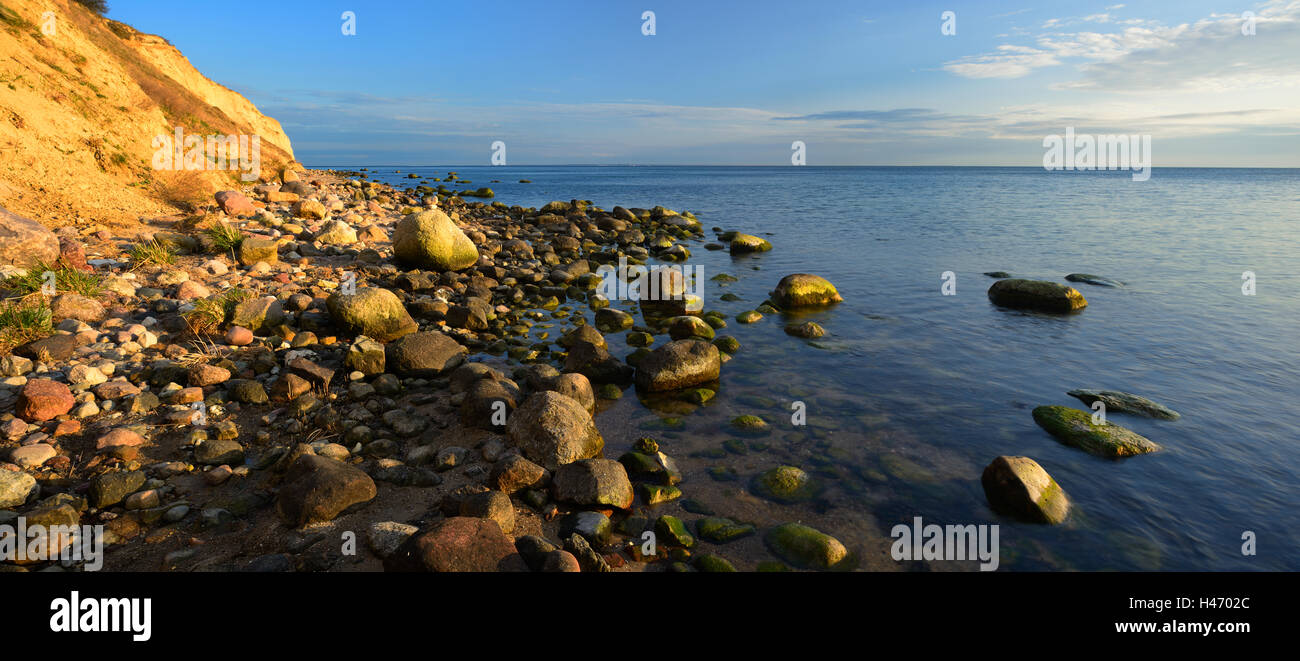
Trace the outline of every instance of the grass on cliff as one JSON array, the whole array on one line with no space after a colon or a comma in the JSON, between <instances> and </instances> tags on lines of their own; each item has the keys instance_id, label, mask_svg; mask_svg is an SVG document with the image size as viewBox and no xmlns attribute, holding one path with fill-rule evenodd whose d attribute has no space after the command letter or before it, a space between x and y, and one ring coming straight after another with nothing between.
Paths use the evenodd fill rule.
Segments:
<instances>
[{"instance_id":1,"label":"grass on cliff","mask_svg":"<svg viewBox=\"0 0 1300 661\"><path fill-rule=\"evenodd\" d=\"M183 170L172 172L160 172L158 177L151 182L151 191L155 198L186 213L196 213L210 200L210 186L200 171Z\"/></svg>"},{"instance_id":2,"label":"grass on cliff","mask_svg":"<svg viewBox=\"0 0 1300 661\"><path fill-rule=\"evenodd\" d=\"M53 266L42 261L28 268L25 274L12 276L3 281L3 287L11 292L12 296L23 297L40 292L47 281L46 273L54 272L54 294L72 292L94 299L103 293L102 278L94 274L59 266Z\"/></svg>"},{"instance_id":3,"label":"grass on cliff","mask_svg":"<svg viewBox=\"0 0 1300 661\"><path fill-rule=\"evenodd\" d=\"M29 298L21 300L0 303L0 354L10 354L15 347L53 334L52 315L50 308L38 299Z\"/></svg>"}]
</instances>

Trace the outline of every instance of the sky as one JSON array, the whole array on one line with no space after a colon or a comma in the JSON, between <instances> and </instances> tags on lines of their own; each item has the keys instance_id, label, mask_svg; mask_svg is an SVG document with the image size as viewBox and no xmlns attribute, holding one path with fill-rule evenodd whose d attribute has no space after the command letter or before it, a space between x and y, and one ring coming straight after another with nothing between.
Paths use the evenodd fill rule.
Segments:
<instances>
[{"instance_id":1,"label":"sky","mask_svg":"<svg viewBox=\"0 0 1300 661\"><path fill-rule=\"evenodd\" d=\"M510 165L581 164L790 165L793 142L802 141L807 165L1042 165L1045 137L1065 133L1151 135L1154 166L1300 167L1300 0L1243 1L1159 0L1128 2L790 0L386 1L109 0L109 17L170 40L205 76L242 94L283 125L299 160L310 166L488 165L498 140ZM351 11L356 34L343 34Z\"/></svg>"}]
</instances>

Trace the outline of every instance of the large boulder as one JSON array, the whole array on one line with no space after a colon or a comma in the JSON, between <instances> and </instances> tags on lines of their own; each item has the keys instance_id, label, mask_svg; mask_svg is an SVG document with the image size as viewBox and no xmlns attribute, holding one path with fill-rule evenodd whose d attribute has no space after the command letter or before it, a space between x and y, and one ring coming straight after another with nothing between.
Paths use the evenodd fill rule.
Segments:
<instances>
[{"instance_id":1,"label":"large boulder","mask_svg":"<svg viewBox=\"0 0 1300 661\"><path fill-rule=\"evenodd\" d=\"M527 568L514 544L495 521L484 518L457 516L442 520L426 531L413 535L384 561L385 571L472 572L520 571Z\"/></svg>"},{"instance_id":2,"label":"large boulder","mask_svg":"<svg viewBox=\"0 0 1300 661\"><path fill-rule=\"evenodd\" d=\"M392 235L394 254L399 260L415 266L438 271L459 271L477 263L479 256L475 245L463 231L441 210L433 209L407 215L397 225Z\"/></svg>"},{"instance_id":3,"label":"large boulder","mask_svg":"<svg viewBox=\"0 0 1300 661\"><path fill-rule=\"evenodd\" d=\"M467 349L445 334L435 331L413 333L402 337L385 346L385 362L387 370L403 377L416 377L427 378L436 377L448 373L463 362Z\"/></svg>"},{"instance_id":4,"label":"large boulder","mask_svg":"<svg viewBox=\"0 0 1300 661\"><path fill-rule=\"evenodd\" d=\"M256 334L267 335L271 333L273 329L283 323L285 318L283 303L273 296L263 296L238 303L233 310L230 325L246 328Z\"/></svg>"},{"instance_id":5,"label":"large boulder","mask_svg":"<svg viewBox=\"0 0 1300 661\"><path fill-rule=\"evenodd\" d=\"M1006 279L995 282L989 289L987 294L990 301L999 306L1056 313L1068 313L1087 307L1087 302L1080 292L1071 287L1054 282L1023 279Z\"/></svg>"},{"instance_id":6,"label":"large boulder","mask_svg":"<svg viewBox=\"0 0 1300 661\"><path fill-rule=\"evenodd\" d=\"M1093 455L1109 458L1121 458L1158 451L1161 446L1130 430L1110 423L1094 424L1090 413L1063 406L1039 406L1032 411L1034 421L1064 444L1081 449Z\"/></svg>"},{"instance_id":7,"label":"large boulder","mask_svg":"<svg viewBox=\"0 0 1300 661\"><path fill-rule=\"evenodd\" d=\"M994 511L1028 522L1054 524L1064 521L1069 512L1070 502L1065 493L1048 473L1035 461L1028 457L998 456L983 471L981 481L986 497Z\"/></svg>"},{"instance_id":8,"label":"large boulder","mask_svg":"<svg viewBox=\"0 0 1300 661\"><path fill-rule=\"evenodd\" d=\"M30 267L39 263L52 264L60 257L60 244L55 234L36 221L14 214L0 207L0 264L11 264L21 267Z\"/></svg>"},{"instance_id":9,"label":"large boulder","mask_svg":"<svg viewBox=\"0 0 1300 661\"><path fill-rule=\"evenodd\" d=\"M354 294L332 293L327 300L327 307L335 323L351 334L367 336L381 342L388 342L417 331L419 327L396 295L387 289L363 287L356 289Z\"/></svg>"},{"instance_id":10,"label":"large boulder","mask_svg":"<svg viewBox=\"0 0 1300 661\"><path fill-rule=\"evenodd\" d=\"M784 277L770 294L771 299L779 308L792 308L825 306L840 303L843 299L833 285L822 277L810 274L796 273Z\"/></svg>"},{"instance_id":11,"label":"large boulder","mask_svg":"<svg viewBox=\"0 0 1300 661\"><path fill-rule=\"evenodd\" d=\"M719 377L721 364L720 353L717 347L707 342L693 339L686 339L668 343L656 349L643 359L637 367L635 379L637 386L646 391L653 392L674 390L716 381Z\"/></svg>"},{"instance_id":12,"label":"large boulder","mask_svg":"<svg viewBox=\"0 0 1300 661\"><path fill-rule=\"evenodd\" d=\"M370 501L376 494L376 487L371 477L359 468L327 457L303 454L297 458L286 473L283 484L276 498L276 509L282 521L293 528L312 523L330 521L346 509L356 504Z\"/></svg>"},{"instance_id":13,"label":"large boulder","mask_svg":"<svg viewBox=\"0 0 1300 661\"><path fill-rule=\"evenodd\" d=\"M508 437L528 459L552 471L565 464L598 456L603 450L604 442L590 415L578 401L553 391L543 391L532 394L510 415L506 430Z\"/></svg>"},{"instance_id":14,"label":"large boulder","mask_svg":"<svg viewBox=\"0 0 1300 661\"><path fill-rule=\"evenodd\" d=\"M585 459L561 466L557 469L552 479L552 494L556 501L584 506L613 507L626 510L631 508L634 498L631 482L623 465L616 461L608 459Z\"/></svg>"}]
</instances>

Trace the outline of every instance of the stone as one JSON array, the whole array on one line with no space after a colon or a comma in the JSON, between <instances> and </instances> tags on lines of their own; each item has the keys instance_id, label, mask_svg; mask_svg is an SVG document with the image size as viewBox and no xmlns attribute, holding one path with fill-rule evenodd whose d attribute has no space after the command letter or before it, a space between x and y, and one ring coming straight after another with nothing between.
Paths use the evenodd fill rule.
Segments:
<instances>
[{"instance_id":1,"label":"stone","mask_svg":"<svg viewBox=\"0 0 1300 661\"><path fill-rule=\"evenodd\" d=\"M793 324L785 326L784 331L787 335L808 339L813 339L822 337L826 334L824 328L815 322L808 321L801 324Z\"/></svg>"},{"instance_id":2,"label":"stone","mask_svg":"<svg viewBox=\"0 0 1300 661\"><path fill-rule=\"evenodd\" d=\"M91 298L74 293L63 293L53 298L51 302L51 310L52 318L55 323L65 319L73 319L84 322L96 322L102 320L105 315L105 309L101 303Z\"/></svg>"},{"instance_id":3,"label":"stone","mask_svg":"<svg viewBox=\"0 0 1300 661\"><path fill-rule=\"evenodd\" d=\"M120 503L129 495L139 490L144 484L146 477L143 471L118 471L101 474L91 479L89 494L91 506L102 509Z\"/></svg>"},{"instance_id":4,"label":"stone","mask_svg":"<svg viewBox=\"0 0 1300 661\"><path fill-rule=\"evenodd\" d=\"M515 512L514 507L509 496L499 491L487 491L467 496L461 501L459 508L460 516L488 519L497 523L503 533L508 535L513 531L515 524Z\"/></svg>"},{"instance_id":5,"label":"stone","mask_svg":"<svg viewBox=\"0 0 1300 661\"><path fill-rule=\"evenodd\" d=\"M563 517L560 522L559 533L562 538L567 537L572 534L579 534L594 546L599 547L607 545L611 537L612 527L610 519L604 513L596 511L577 511Z\"/></svg>"},{"instance_id":6,"label":"stone","mask_svg":"<svg viewBox=\"0 0 1300 661\"><path fill-rule=\"evenodd\" d=\"M440 521L427 530L413 535L384 561L385 571L472 572L521 571L527 568L510 539L492 519L455 516Z\"/></svg>"},{"instance_id":7,"label":"stone","mask_svg":"<svg viewBox=\"0 0 1300 661\"><path fill-rule=\"evenodd\" d=\"M1034 409L1032 414L1036 423L1063 444L1081 449L1093 455L1108 458L1121 458L1159 451L1161 446L1126 428L1110 423L1094 424L1090 413L1063 406L1041 406Z\"/></svg>"},{"instance_id":8,"label":"stone","mask_svg":"<svg viewBox=\"0 0 1300 661\"><path fill-rule=\"evenodd\" d=\"M367 538L370 549L381 559L386 558L393 554L405 541L418 532L418 526L392 521L372 523L368 531Z\"/></svg>"},{"instance_id":9,"label":"stone","mask_svg":"<svg viewBox=\"0 0 1300 661\"><path fill-rule=\"evenodd\" d=\"M410 214L399 221L392 234L394 255L397 259L413 266L438 271L460 271L477 263L479 255L476 247L466 234L441 210L433 209Z\"/></svg>"},{"instance_id":10,"label":"stone","mask_svg":"<svg viewBox=\"0 0 1300 661\"><path fill-rule=\"evenodd\" d=\"M285 317L282 302L272 296L266 296L241 302L236 305L230 322L232 326L239 326L250 330L255 334L266 335L271 334L272 330L284 322Z\"/></svg>"},{"instance_id":11,"label":"stone","mask_svg":"<svg viewBox=\"0 0 1300 661\"><path fill-rule=\"evenodd\" d=\"M730 519L722 517L707 517L696 521L696 533L702 539L717 544L723 544L752 535L756 532L755 527L751 525L738 523Z\"/></svg>"},{"instance_id":12,"label":"stone","mask_svg":"<svg viewBox=\"0 0 1300 661\"><path fill-rule=\"evenodd\" d=\"M137 447L145 444L145 439L139 434L134 431L123 427L119 427L114 429L99 437L96 441L96 451L102 451L120 447Z\"/></svg>"},{"instance_id":13,"label":"stone","mask_svg":"<svg viewBox=\"0 0 1300 661\"><path fill-rule=\"evenodd\" d=\"M20 216L0 207L0 263L11 264L23 268L34 266L39 263L52 264L60 257L59 241L54 233L36 221Z\"/></svg>"},{"instance_id":14,"label":"stone","mask_svg":"<svg viewBox=\"0 0 1300 661\"><path fill-rule=\"evenodd\" d=\"M243 465L245 457L245 452L243 446L235 440L227 439L210 439L196 446L194 450L194 459L196 464L203 465Z\"/></svg>"},{"instance_id":15,"label":"stone","mask_svg":"<svg viewBox=\"0 0 1300 661\"><path fill-rule=\"evenodd\" d=\"M328 214L327 208L319 201L308 199L303 199L294 203L291 208L291 212L295 218L299 218L320 220L325 218Z\"/></svg>"},{"instance_id":16,"label":"stone","mask_svg":"<svg viewBox=\"0 0 1300 661\"><path fill-rule=\"evenodd\" d=\"M988 290L988 298L996 305L1012 308L1033 310L1052 313L1071 313L1087 306L1087 302L1080 292L1071 287L1048 281L1038 281L1023 279L1006 279L995 282Z\"/></svg>"},{"instance_id":17,"label":"stone","mask_svg":"<svg viewBox=\"0 0 1300 661\"><path fill-rule=\"evenodd\" d=\"M691 339L674 341L655 349L637 366L635 379L638 387L646 391L653 392L675 390L717 381L720 374L721 359L718 348L707 342Z\"/></svg>"},{"instance_id":18,"label":"stone","mask_svg":"<svg viewBox=\"0 0 1300 661\"><path fill-rule=\"evenodd\" d=\"M327 307L334 322L347 332L356 335L364 335L380 342L389 342L417 331L419 327L396 295L388 289L361 287L352 294L332 293L327 300Z\"/></svg>"},{"instance_id":19,"label":"stone","mask_svg":"<svg viewBox=\"0 0 1300 661\"><path fill-rule=\"evenodd\" d=\"M981 481L986 497L994 511L1025 521L1036 523L1057 524L1065 520L1070 510L1070 501L1065 493L1051 476L1035 461L1028 457L998 456L983 471Z\"/></svg>"},{"instance_id":20,"label":"stone","mask_svg":"<svg viewBox=\"0 0 1300 661\"><path fill-rule=\"evenodd\" d=\"M18 471L0 470L0 508L4 509L13 508L23 505L32 495L39 492L39 487L34 477L27 473Z\"/></svg>"},{"instance_id":21,"label":"stone","mask_svg":"<svg viewBox=\"0 0 1300 661\"><path fill-rule=\"evenodd\" d=\"M188 383L192 386L202 387L224 383L230 379L232 375L230 371L224 368L208 364L200 364L191 368L188 375Z\"/></svg>"},{"instance_id":22,"label":"stone","mask_svg":"<svg viewBox=\"0 0 1300 661\"><path fill-rule=\"evenodd\" d=\"M541 570L543 572L581 572L582 570L578 560L572 553L561 549L558 549L546 555Z\"/></svg>"},{"instance_id":23,"label":"stone","mask_svg":"<svg viewBox=\"0 0 1300 661\"><path fill-rule=\"evenodd\" d=\"M385 360L386 350L384 345L368 337L362 336L357 338L349 347L344 359L344 365L347 369L358 371L367 376L373 376L384 372L386 364Z\"/></svg>"},{"instance_id":24,"label":"stone","mask_svg":"<svg viewBox=\"0 0 1300 661\"><path fill-rule=\"evenodd\" d=\"M845 568L851 561L851 557L846 547L837 539L808 526L795 523L786 523L770 529L764 536L764 542L769 550L783 560L800 568L824 570Z\"/></svg>"},{"instance_id":25,"label":"stone","mask_svg":"<svg viewBox=\"0 0 1300 661\"><path fill-rule=\"evenodd\" d=\"M653 526L658 542L664 545L686 548L693 547L696 543L694 536L690 534L685 525L679 518L669 515L663 515L658 518Z\"/></svg>"},{"instance_id":26,"label":"stone","mask_svg":"<svg viewBox=\"0 0 1300 661\"><path fill-rule=\"evenodd\" d=\"M44 443L35 443L33 444L14 448L10 453L9 461L23 469L38 467L58 454L51 445Z\"/></svg>"},{"instance_id":27,"label":"stone","mask_svg":"<svg viewBox=\"0 0 1300 661\"><path fill-rule=\"evenodd\" d=\"M238 191L232 191L228 190L215 193L215 200L224 213L230 216L247 216L255 214L257 210L251 200Z\"/></svg>"},{"instance_id":28,"label":"stone","mask_svg":"<svg viewBox=\"0 0 1300 661\"><path fill-rule=\"evenodd\" d=\"M254 336L252 331L241 326L231 326L227 331L224 337L226 344L234 346L245 346L253 342Z\"/></svg>"},{"instance_id":29,"label":"stone","mask_svg":"<svg viewBox=\"0 0 1300 661\"><path fill-rule=\"evenodd\" d=\"M553 391L531 393L510 416L506 431L511 442L522 451L525 457L547 469L553 471L562 465L598 456L604 447L604 441L590 415L579 402Z\"/></svg>"},{"instance_id":30,"label":"stone","mask_svg":"<svg viewBox=\"0 0 1300 661\"><path fill-rule=\"evenodd\" d=\"M747 234L740 233L736 233L732 238L729 245L729 249L732 254L740 254L771 251L772 247L770 242L759 237Z\"/></svg>"},{"instance_id":31,"label":"stone","mask_svg":"<svg viewBox=\"0 0 1300 661\"><path fill-rule=\"evenodd\" d=\"M606 459L585 459L559 466L553 475L551 487L552 495L557 501L584 506L607 506L626 510L631 508L634 498L632 487L625 468L617 461Z\"/></svg>"},{"instance_id":32,"label":"stone","mask_svg":"<svg viewBox=\"0 0 1300 661\"><path fill-rule=\"evenodd\" d=\"M686 315L672 318L668 322L668 330L670 337L674 340L696 339L713 340L715 336L715 331L707 322L696 316Z\"/></svg>"},{"instance_id":33,"label":"stone","mask_svg":"<svg viewBox=\"0 0 1300 661\"><path fill-rule=\"evenodd\" d=\"M1104 405L1107 413L1118 412L1165 420L1176 420L1181 417L1179 413L1165 406L1144 397L1125 392L1108 390L1077 389L1068 391L1067 394L1078 399L1091 408L1096 401L1101 401Z\"/></svg>"},{"instance_id":34,"label":"stone","mask_svg":"<svg viewBox=\"0 0 1300 661\"><path fill-rule=\"evenodd\" d=\"M844 301L831 282L819 276L799 273L785 276L770 294L771 300L778 306L782 308L815 307L835 304Z\"/></svg>"},{"instance_id":35,"label":"stone","mask_svg":"<svg viewBox=\"0 0 1300 661\"><path fill-rule=\"evenodd\" d=\"M386 365L388 370L403 377L433 378L448 373L462 363L467 353L467 349L446 335L438 332L420 332L405 336L385 346Z\"/></svg>"},{"instance_id":36,"label":"stone","mask_svg":"<svg viewBox=\"0 0 1300 661\"><path fill-rule=\"evenodd\" d=\"M321 456L302 454L289 468L276 498L276 510L281 520L292 528L312 523L330 521L348 508L372 500L377 493L374 481L362 470L354 466Z\"/></svg>"},{"instance_id":37,"label":"stone","mask_svg":"<svg viewBox=\"0 0 1300 661\"><path fill-rule=\"evenodd\" d=\"M782 503L795 503L810 500L820 491L814 478L801 469L791 466L779 466L755 476L751 486L754 492L770 500Z\"/></svg>"},{"instance_id":38,"label":"stone","mask_svg":"<svg viewBox=\"0 0 1300 661\"><path fill-rule=\"evenodd\" d=\"M358 241L356 230L346 223L340 220L335 220L326 224L314 237L317 242L328 245L347 245L355 243Z\"/></svg>"},{"instance_id":39,"label":"stone","mask_svg":"<svg viewBox=\"0 0 1300 661\"><path fill-rule=\"evenodd\" d=\"M69 412L76 402L66 384L47 379L30 379L20 390L14 411L15 415L29 421L46 421Z\"/></svg>"},{"instance_id":40,"label":"stone","mask_svg":"<svg viewBox=\"0 0 1300 661\"><path fill-rule=\"evenodd\" d=\"M244 266L250 266L259 262L265 262L269 264L278 264L278 244L275 240L256 237L245 237L239 244L236 253L239 263Z\"/></svg>"},{"instance_id":41,"label":"stone","mask_svg":"<svg viewBox=\"0 0 1300 661\"><path fill-rule=\"evenodd\" d=\"M493 467L489 475L489 485L507 494L512 494L521 490L539 488L545 485L549 479L549 475L546 469L520 455L510 455L499 460Z\"/></svg>"}]
</instances>

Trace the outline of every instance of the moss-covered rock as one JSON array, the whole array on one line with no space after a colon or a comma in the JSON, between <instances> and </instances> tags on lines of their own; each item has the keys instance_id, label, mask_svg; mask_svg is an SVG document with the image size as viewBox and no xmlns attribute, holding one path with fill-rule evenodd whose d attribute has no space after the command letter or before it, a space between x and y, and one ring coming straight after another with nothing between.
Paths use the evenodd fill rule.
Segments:
<instances>
[{"instance_id":1,"label":"moss-covered rock","mask_svg":"<svg viewBox=\"0 0 1300 661\"><path fill-rule=\"evenodd\" d=\"M777 305L783 308L811 307L831 305L844 301L832 283L821 277L810 274L797 273L785 276L770 294L772 301Z\"/></svg>"},{"instance_id":2,"label":"moss-covered rock","mask_svg":"<svg viewBox=\"0 0 1300 661\"><path fill-rule=\"evenodd\" d=\"M736 320L740 323L747 324L755 323L763 318L763 314L755 310L751 310L740 313L736 316Z\"/></svg>"},{"instance_id":3,"label":"moss-covered rock","mask_svg":"<svg viewBox=\"0 0 1300 661\"><path fill-rule=\"evenodd\" d=\"M847 548L838 540L831 536L805 525L794 523L786 523L770 529L764 536L764 542L769 550L783 560L797 567L822 570L835 569L847 569L853 563L853 559Z\"/></svg>"},{"instance_id":4,"label":"moss-covered rock","mask_svg":"<svg viewBox=\"0 0 1300 661\"><path fill-rule=\"evenodd\" d=\"M669 320L668 329L670 337L674 340L680 340L692 338L707 340L714 340L715 332L711 325L699 317L687 315L675 317Z\"/></svg>"},{"instance_id":5,"label":"moss-covered rock","mask_svg":"<svg viewBox=\"0 0 1300 661\"><path fill-rule=\"evenodd\" d=\"M334 322L350 334L367 336L381 342L387 342L417 331L418 326L396 295L386 288L357 288L354 294L333 293L327 298L327 307Z\"/></svg>"},{"instance_id":6,"label":"moss-covered rock","mask_svg":"<svg viewBox=\"0 0 1300 661\"><path fill-rule=\"evenodd\" d=\"M659 543L668 546L673 546L687 548L693 547L696 542L694 536L690 534L685 525L679 518L669 515L663 515L656 520L654 527L654 532Z\"/></svg>"},{"instance_id":7,"label":"moss-covered rock","mask_svg":"<svg viewBox=\"0 0 1300 661\"><path fill-rule=\"evenodd\" d=\"M1068 313L1087 307L1087 301L1078 291L1071 287L1052 282L1023 279L1006 279L995 282L988 291L988 297L994 304L1006 307L1056 313Z\"/></svg>"},{"instance_id":8,"label":"moss-covered rock","mask_svg":"<svg viewBox=\"0 0 1300 661\"><path fill-rule=\"evenodd\" d=\"M459 271L477 263L479 255L476 247L464 232L442 211L434 209L406 215L397 225L392 235L394 254L400 261L423 268L440 271Z\"/></svg>"},{"instance_id":9,"label":"moss-covered rock","mask_svg":"<svg viewBox=\"0 0 1300 661\"><path fill-rule=\"evenodd\" d=\"M816 480L806 472L794 466L778 466L756 475L751 484L751 489L757 494L770 500L786 504L806 501L815 497L819 490Z\"/></svg>"},{"instance_id":10,"label":"moss-covered rock","mask_svg":"<svg viewBox=\"0 0 1300 661\"><path fill-rule=\"evenodd\" d=\"M1152 418L1168 420L1176 420L1181 417L1179 413L1150 399L1133 394L1119 391L1082 389L1067 391L1067 394L1080 400L1085 404L1091 406L1097 401L1103 402L1106 411L1133 414Z\"/></svg>"},{"instance_id":11,"label":"moss-covered rock","mask_svg":"<svg viewBox=\"0 0 1300 661\"><path fill-rule=\"evenodd\" d=\"M769 425L761 418L755 415L743 415L735 417L731 421L732 427L742 433L753 435L759 435L767 433L770 429Z\"/></svg>"},{"instance_id":12,"label":"moss-covered rock","mask_svg":"<svg viewBox=\"0 0 1300 661\"><path fill-rule=\"evenodd\" d=\"M800 324L795 324L787 325L784 329L785 333L792 336L808 339L813 339L822 337L826 334L824 328L815 322L810 321Z\"/></svg>"},{"instance_id":13,"label":"moss-covered rock","mask_svg":"<svg viewBox=\"0 0 1300 661\"><path fill-rule=\"evenodd\" d=\"M1130 430L1110 423L1094 424L1090 413L1063 406L1041 406L1034 409L1032 414L1036 423L1064 444L1078 448L1097 456L1111 458L1121 458L1153 452L1162 449L1159 445Z\"/></svg>"},{"instance_id":14,"label":"moss-covered rock","mask_svg":"<svg viewBox=\"0 0 1300 661\"><path fill-rule=\"evenodd\" d=\"M730 252L733 254L739 254L771 251L772 247L770 242L759 237L747 234L737 233L730 239Z\"/></svg>"},{"instance_id":15,"label":"moss-covered rock","mask_svg":"<svg viewBox=\"0 0 1300 661\"><path fill-rule=\"evenodd\" d=\"M1052 477L1033 459L1026 457L998 456L983 471L981 481L986 497L994 511L1025 521L1037 523L1058 524L1065 520L1071 507L1068 497Z\"/></svg>"},{"instance_id":16,"label":"moss-covered rock","mask_svg":"<svg viewBox=\"0 0 1300 661\"><path fill-rule=\"evenodd\" d=\"M740 350L740 342L733 336L726 335L718 336L713 342L714 346L718 347L723 352L729 354L733 354Z\"/></svg>"},{"instance_id":17,"label":"moss-covered rock","mask_svg":"<svg viewBox=\"0 0 1300 661\"><path fill-rule=\"evenodd\" d=\"M727 560L719 556L711 554L702 554L694 558L693 565L699 572L737 572L736 568Z\"/></svg>"},{"instance_id":18,"label":"moss-covered rock","mask_svg":"<svg viewBox=\"0 0 1300 661\"><path fill-rule=\"evenodd\" d=\"M753 525L739 523L724 517L707 517L696 521L696 530L699 538L718 544L723 544L752 535L757 531Z\"/></svg>"}]
</instances>

